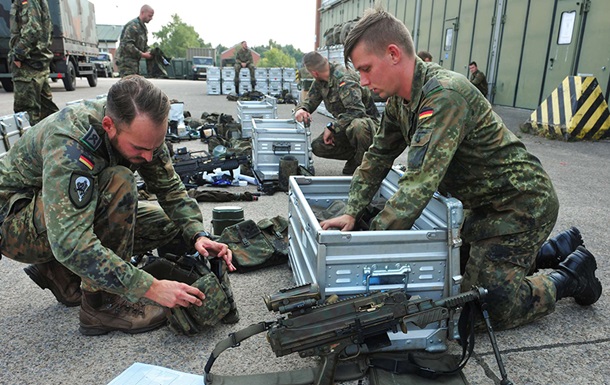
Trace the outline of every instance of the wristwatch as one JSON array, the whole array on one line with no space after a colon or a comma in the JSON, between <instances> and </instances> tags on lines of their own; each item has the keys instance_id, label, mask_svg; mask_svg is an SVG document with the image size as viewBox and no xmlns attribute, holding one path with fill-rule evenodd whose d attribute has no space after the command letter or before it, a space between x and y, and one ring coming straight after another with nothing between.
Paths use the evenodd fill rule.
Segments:
<instances>
[{"instance_id":1,"label":"wristwatch","mask_svg":"<svg viewBox=\"0 0 610 385\"><path fill-rule=\"evenodd\" d=\"M196 243L197 239L201 237L205 237L210 238L211 236L211 234L209 232L205 231L199 231L201 232L197 232L192 238L192 243L193 245Z\"/></svg>"},{"instance_id":2,"label":"wristwatch","mask_svg":"<svg viewBox=\"0 0 610 385\"><path fill-rule=\"evenodd\" d=\"M335 133L336 133L334 128L334 124L332 122L328 122L330 123L327 123L326 128L334 134Z\"/></svg>"}]
</instances>

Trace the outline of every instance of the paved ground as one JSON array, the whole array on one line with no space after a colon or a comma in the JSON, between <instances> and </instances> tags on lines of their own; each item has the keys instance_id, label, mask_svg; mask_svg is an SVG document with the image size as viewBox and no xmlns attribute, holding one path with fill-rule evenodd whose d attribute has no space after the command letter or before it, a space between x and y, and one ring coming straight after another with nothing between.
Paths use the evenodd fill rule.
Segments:
<instances>
[{"instance_id":1,"label":"paved ground","mask_svg":"<svg viewBox=\"0 0 610 385\"><path fill-rule=\"evenodd\" d=\"M84 337L78 333L78 308L67 308L57 303L49 291L41 291L23 272L23 265L3 257L0 263L0 384L106 384L135 362L159 365L176 370L199 374L216 342L231 332L257 322L275 318L264 307L262 296L293 284L291 273L286 265L252 273L231 275L242 318L237 325L216 327L196 337L176 336L167 328L140 335L113 333L98 337ZM497 333L497 337L508 374L515 384L610 384L610 340L609 336L610 302L605 293L598 303L588 308L579 307L571 299L560 301L555 313L535 323L514 330ZM573 225L581 228L587 247L598 257L599 275L605 289L610 285L610 255L608 196L610 176L610 142L569 143L549 140L529 135L521 135L529 150L539 157L553 180L561 202L560 216L554 233ZM241 347L225 352L217 362L213 371L220 374L240 374L259 373L312 365L315 361L302 359L295 355L276 359L263 336L259 335L243 343ZM186 109L198 117L203 111L228 113L236 117L236 105L222 97L205 95L205 82L158 80L157 84L171 97L185 102ZM485 335L479 335L474 356L464 370L470 384L497 384L499 376L493 353ZM258 220L276 215L287 215L288 200L286 194L278 193L272 196L263 196L258 202L240 202L248 219ZM54 100L62 107L68 101L105 94L114 79L99 79L98 88L89 88L84 80L79 80L76 92L65 92L60 84L53 84ZM529 115L529 111L497 107L497 111L514 131ZM339 175L343 162L315 158L314 163L317 175ZM0 114L11 113L12 95L0 90ZM312 129L314 138L329 119L316 113ZM200 204L205 219L209 222L213 208L221 204ZM290 118L292 105L279 105L279 118ZM194 149L206 149L202 142L194 141L184 145ZM254 186L244 188L255 192Z\"/></svg>"}]
</instances>

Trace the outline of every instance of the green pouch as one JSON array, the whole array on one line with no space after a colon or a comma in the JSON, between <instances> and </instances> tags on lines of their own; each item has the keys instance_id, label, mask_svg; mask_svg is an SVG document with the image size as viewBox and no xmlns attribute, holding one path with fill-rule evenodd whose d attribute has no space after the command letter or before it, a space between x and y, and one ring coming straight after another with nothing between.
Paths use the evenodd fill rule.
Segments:
<instances>
[{"instance_id":1,"label":"green pouch","mask_svg":"<svg viewBox=\"0 0 610 385\"><path fill-rule=\"evenodd\" d=\"M226 243L233 253L233 263L237 268L237 272L245 272L259 269L265 267L276 265L286 262L288 253L287 230L288 225L286 220L280 217L276 217L271 219L259 221L259 225L251 220L246 220L231 226L226 227L217 242Z\"/></svg>"}]
</instances>

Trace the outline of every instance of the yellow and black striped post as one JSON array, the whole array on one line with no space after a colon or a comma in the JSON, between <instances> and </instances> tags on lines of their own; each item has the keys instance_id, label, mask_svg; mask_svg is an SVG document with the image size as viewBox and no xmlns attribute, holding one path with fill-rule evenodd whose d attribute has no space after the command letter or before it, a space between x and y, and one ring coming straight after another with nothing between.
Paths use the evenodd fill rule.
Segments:
<instances>
[{"instance_id":1,"label":"yellow and black striped post","mask_svg":"<svg viewBox=\"0 0 610 385\"><path fill-rule=\"evenodd\" d=\"M526 124L542 135L569 140L597 140L610 137L610 114L607 103L603 95L600 87L595 77L587 76L568 76L563 81L539 107L532 113L530 119Z\"/></svg>"}]
</instances>

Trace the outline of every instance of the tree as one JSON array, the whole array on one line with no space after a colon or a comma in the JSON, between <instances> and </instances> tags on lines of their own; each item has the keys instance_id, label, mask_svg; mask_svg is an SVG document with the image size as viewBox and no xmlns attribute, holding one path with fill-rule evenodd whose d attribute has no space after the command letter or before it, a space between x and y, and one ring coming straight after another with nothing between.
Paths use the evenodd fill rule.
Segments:
<instances>
[{"instance_id":1,"label":"tree","mask_svg":"<svg viewBox=\"0 0 610 385\"><path fill-rule=\"evenodd\" d=\"M261 54L261 59L256 66L260 67L279 67L296 68L296 59L288 55L278 48L274 47L265 52Z\"/></svg>"},{"instance_id":2,"label":"tree","mask_svg":"<svg viewBox=\"0 0 610 385\"><path fill-rule=\"evenodd\" d=\"M186 57L187 48L196 47L212 48L210 44L206 44L195 30L194 27L183 22L177 14L173 14L171 22L164 26L157 32L153 32L153 36L159 40L158 45L167 56L174 57Z\"/></svg>"}]
</instances>

